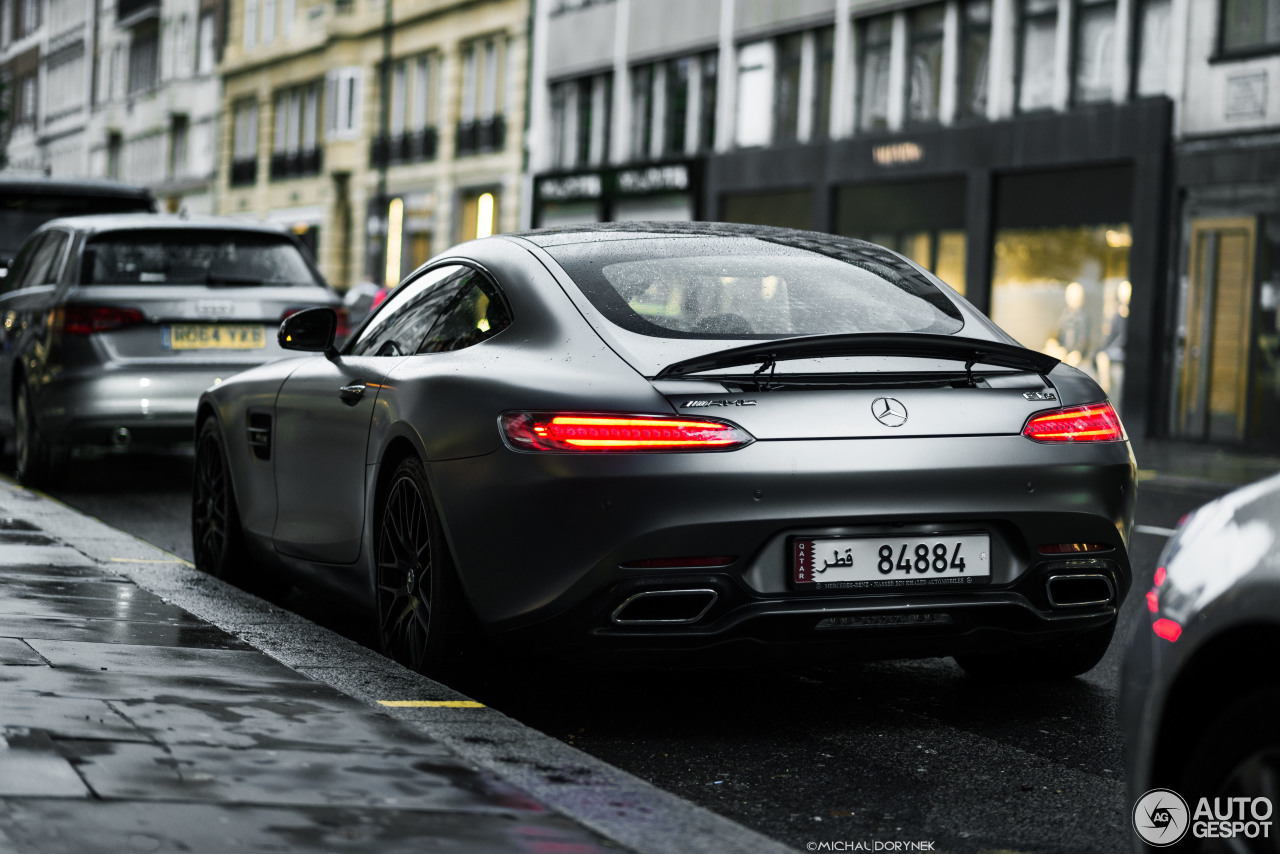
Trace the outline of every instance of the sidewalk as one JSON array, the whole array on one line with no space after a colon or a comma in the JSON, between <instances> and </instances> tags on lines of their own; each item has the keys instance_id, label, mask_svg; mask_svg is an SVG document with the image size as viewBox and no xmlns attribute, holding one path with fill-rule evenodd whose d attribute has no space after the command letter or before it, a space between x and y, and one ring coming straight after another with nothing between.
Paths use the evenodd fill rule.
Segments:
<instances>
[{"instance_id":1,"label":"sidewalk","mask_svg":"<svg viewBox=\"0 0 1280 854\"><path fill-rule=\"evenodd\" d=\"M1171 486L1233 488L1260 480L1280 472L1280 457L1175 440L1149 439L1131 441L1139 470L1138 481Z\"/></svg>"},{"instance_id":2,"label":"sidewalk","mask_svg":"<svg viewBox=\"0 0 1280 854\"><path fill-rule=\"evenodd\" d=\"M607 852L783 851L782 846L638 780L257 598L201 574L173 556L9 482L0 482L0 852L85 854L130 852L420 852L426 850L584 854Z\"/></svg>"}]
</instances>

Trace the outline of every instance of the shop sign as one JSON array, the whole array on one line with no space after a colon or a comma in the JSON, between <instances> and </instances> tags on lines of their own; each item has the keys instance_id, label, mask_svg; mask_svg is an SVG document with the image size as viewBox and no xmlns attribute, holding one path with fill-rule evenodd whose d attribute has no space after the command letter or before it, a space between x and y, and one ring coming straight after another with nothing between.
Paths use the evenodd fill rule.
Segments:
<instances>
[{"instance_id":1,"label":"shop sign","mask_svg":"<svg viewBox=\"0 0 1280 854\"><path fill-rule=\"evenodd\" d=\"M900 142L875 146L872 150L872 157L879 166L889 167L920 162L923 158L925 152L920 145L914 142Z\"/></svg>"},{"instance_id":2,"label":"shop sign","mask_svg":"<svg viewBox=\"0 0 1280 854\"><path fill-rule=\"evenodd\" d=\"M687 167L683 165L669 165L619 171L617 179L619 192L631 194L644 194L687 190L689 186L689 175Z\"/></svg>"},{"instance_id":3,"label":"shop sign","mask_svg":"<svg viewBox=\"0 0 1280 854\"><path fill-rule=\"evenodd\" d=\"M544 200L557 201L569 199L591 199L600 198L602 194L602 180L599 174L590 173L584 174L542 179L538 185L539 196Z\"/></svg>"}]
</instances>

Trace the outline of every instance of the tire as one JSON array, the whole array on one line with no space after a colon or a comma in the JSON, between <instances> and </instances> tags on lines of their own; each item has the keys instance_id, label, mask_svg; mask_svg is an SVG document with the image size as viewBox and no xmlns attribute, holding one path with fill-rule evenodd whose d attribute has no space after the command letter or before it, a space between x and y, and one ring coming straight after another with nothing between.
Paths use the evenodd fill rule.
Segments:
<instances>
[{"instance_id":1,"label":"tire","mask_svg":"<svg viewBox=\"0 0 1280 854\"><path fill-rule=\"evenodd\" d=\"M192 493L192 540L196 569L218 578L235 583L241 583L255 574L250 572L251 563L245 546L220 429L214 418L207 418L201 424L197 436Z\"/></svg>"},{"instance_id":2,"label":"tire","mask_svg":"<svg viewBox=\"0 0 1280 854\"><path fill-rule=\"evenodd\" d=\"M1098 664L1108 650L1116 625L1114 620L1105 626L1085 631L1068 638L1024 649L995 653L975 653L955 656L956 663L973 678L1030 681L1064 679L1072 678L1086 673Z\"/></svg>"},{"instance_id":3,"label":"tire","mask_svg":"<svg viewBox=\"0 0 1280 854\"><path fill-rule=\"evenodd\" d=\"M432 499L423 463L414 455L398 463L380 496L375 546L375 598L378 637L384 654L416 672L438 676L455 674L462 668L462 654L470 628L469 613L460 589L437 510Z\"/></svg>"},{"instance_id":4,"label":"tire","mask_svg":"<svg viewBox=\"0 0 1280 854\"><path fill-rule=\"evenodd\" d=\"M15 473L18 480L26 486L39 488L57 485L64 479L66 472L67 455L65 450L49 442L40 431L36 421L31 391L24 381L20 386L14 402L14 441Z\"/></svg>"},{"instance_id":5,"label":"tire","mask_svg":"<svg viewBox=\"0 0 1280 854\"><path fill-rule=\"evenodd\" d=\"M1280 734L1275 725L1280 716L1280 687L1270 686L1256 689L1227 703L1221 712L1199 731L1186 753L1187 757L1175 789L1194 810L1200 798L1219 799L1268 797L1275 804L1277 789L1280 785ZM1270 838L1206 839L1195 840L1188 837L1176 850L1194 850L1203 854L1222 852L1274 852L1280 849L1273 830Z\"/></svg>"}]
</instances>

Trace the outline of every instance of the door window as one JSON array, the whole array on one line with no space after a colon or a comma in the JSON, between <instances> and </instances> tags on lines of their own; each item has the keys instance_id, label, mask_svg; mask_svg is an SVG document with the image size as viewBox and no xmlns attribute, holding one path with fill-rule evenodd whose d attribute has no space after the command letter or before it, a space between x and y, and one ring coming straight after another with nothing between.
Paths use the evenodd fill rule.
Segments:
<instances>
[{"instance_id":1,"label":"door window","mask_svg":"<svg viewBox=\"0 0 1280 854\"><path fill-rule=\"evenodd\" d=\"M464 284L460 292L432 329L418 350L420 354L464 349L492 337L510 324L511 314L504 298L495 285L479 272L473 272Z\"/></svg>"},{"instance_id":2,"label":"door window","mask_svg":"<svg viewBox=\"0 0 1280 854\"><path fill-rule=\"evenodd\" d=\"M350 355L389 356L407 355L414 353L443 310L474 271L454 264L431 270L418 277L395 288L385 302L348 348Z\"/></svg>"},{"instance_id":3,"label":"door window","mask_svg":"<svg viewBox=\"0 0 1280 854\"><path fill-rule=\"evenodd\" d=\"M62 245L56 232L46 232L31 249L29 253L22 253L27 256L28 261L15 271L16 279L15 288L20 289L36 286L43 283L48 275ZM20 256L20 263L24 259Z\"/></svg>"}]
</instances>

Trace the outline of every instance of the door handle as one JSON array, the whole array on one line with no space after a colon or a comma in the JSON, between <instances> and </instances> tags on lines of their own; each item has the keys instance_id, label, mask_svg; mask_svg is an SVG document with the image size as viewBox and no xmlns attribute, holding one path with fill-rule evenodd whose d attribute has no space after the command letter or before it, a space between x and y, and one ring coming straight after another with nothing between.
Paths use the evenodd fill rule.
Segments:
<instances>
[{"instance_id":1,"label":"door handle","mask_svg":"<svg viewBox=\"0 0 1280 854\"><path fill-rule=\"evenodd\" d=\"M365 381L358 381L344 386L339 389L341 399L349 405L354 405L360 401L366 388Z\"/></svg>"}]
</instances>

